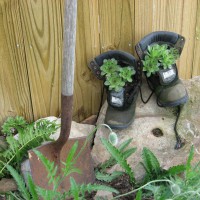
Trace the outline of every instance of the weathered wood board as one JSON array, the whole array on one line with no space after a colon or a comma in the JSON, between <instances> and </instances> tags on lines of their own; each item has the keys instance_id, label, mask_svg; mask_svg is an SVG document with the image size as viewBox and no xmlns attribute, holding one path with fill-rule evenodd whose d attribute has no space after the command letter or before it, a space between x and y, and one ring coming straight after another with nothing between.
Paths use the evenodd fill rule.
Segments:
<instances>
[{"instance_id":1,"label":"weathered wood board","mask_svg":"<svg viewBox=\"0 0 200 200\"><path fill-rule=\"evenodd\" d=\"M174 31L186 37L186 43L178 65L180 77L184 79L188 79L194 76L200 75L200 58L199 54L200 48L200 0L78 0L78 15L76 41L76 62L74 92L74 120L81 121L89 116L98 112L101 96L102 82L97 80L88 69L87 65L91 58L101 53L111 49L117 49L126 51L135 55L134 45L144 36L153 31L161 30ZM63 15L63 0L42 0L29 1L23 0L0 0L0 122L4 121L6 117L14 115L23 115L27 120L32 120L51 115L59 116L60 111L61 76L62 56L62 45L63 37L62 33Z\"/></svg>"}]
</instances>

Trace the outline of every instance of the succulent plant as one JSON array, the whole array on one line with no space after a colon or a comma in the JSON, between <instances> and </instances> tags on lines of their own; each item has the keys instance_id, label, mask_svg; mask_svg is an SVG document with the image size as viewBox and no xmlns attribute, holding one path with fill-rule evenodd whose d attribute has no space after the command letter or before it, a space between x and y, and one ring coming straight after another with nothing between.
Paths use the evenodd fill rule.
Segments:
<instances>
[{"instance_id":1,"label":"succulent plant","mask_svg":"<svg viewBox=\"0 0 200 200\"><path fill-rule=\"evenodd\" d=\"M104 59L103 64L100 68L101 69L101 73L102 77L104 75L108 76L112 74L113 74L113 73L118 71L120 67L117 63L117 59L116 61L113 57L112 59Z\"/></svg>"},{"instance_id":2,"label":"succulent plant","mask_svg":"<svg viewBox=\"0 0 200 200\"><path fill-rule=\"evenodd\" d=\"M154 74L161 69L166 69L171 68L174 63L175 65L175 63L179 56L179 53L177 49L170 47L169 46L165 44L161 45L155 44L156 45L148 46L146 55L145 56L144 60L142 60L143 66L143 71L147 71L146 72L147 77L149 77L153 74Z\"/></svg>"},{"instance_id":3,"label":"succulent plant","mask_svg":"<svg viewBox=\"0 0 200 200\"><path fill-rule=\"evenodd\" d=\"M117 75L119 74L115 73L109 76L107 76L107 79L104 84L107 86L109 86L109 90L116 90L114 91L118 92L122 89L125 84L125 83L121 77Z\"/></svg>"},{"instance_id":4,"label":"succulent plant","mask_svg":"<svg viewBox=\"0 0 200 200\"><path fill-rule=\"evenodd\" d=\"M104 76L105 76L106 80L105 79L104 85L108 86L109 91L110 90L114 90L117 92L118 92L125 86L126 82L132 82L132 77L135 73L135 71L133 67L132 66L122 67L119 65L116 59L112 58L113 59L104 59L103 64L100 68L101 70L101 75Z\"/></svg>"},{"instance_id":5,"label":"succulent plant","mask_svg":"<svg viewBox=\"0 0 200 200\"><path fill-rule=\"evenodd\" d=\"M119 76L124 79L124 81L132 82L132 75L136 74L135 73L135 71L133 67L127 66L129 67L127 67L120 68L119 72L120 70Z\"/></svg>"}]
</instances>

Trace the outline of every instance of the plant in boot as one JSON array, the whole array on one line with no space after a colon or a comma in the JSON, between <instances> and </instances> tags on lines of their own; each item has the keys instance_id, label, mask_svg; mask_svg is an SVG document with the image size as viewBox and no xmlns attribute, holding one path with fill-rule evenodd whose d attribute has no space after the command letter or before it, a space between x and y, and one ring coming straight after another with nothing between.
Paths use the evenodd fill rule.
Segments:
<instances>
[{"instance_id":1,"label":"plant in boot","mask_svg":"<svg viewBox=\"0 0 200 200\"><path fill-rule=\"evenodd\" d=\"M116 90L114 91L118 92L122 89L125 84L125 83L121 77L119 77L117 73L114 73L114 74L107 76L107 79L104 84L107 86L108 86L109 90Z\"/></svg>"},{"instance_id":2,"label":"plant in boot","mask_svg":"<svg viewBox=\"0 0 200 200\"><path fill-rule=\"evenodd\" d=\"M100 67L101 71L101 75L104 75L109 76L113 74L115 72L119 71L120 67L117 63L117 60L113 58L111 59L104 59L103 61L103 65Z\"/></svg>"},{"instance_id":3,"label":"plant in boot","mask_svg":"<svg viewBox=\"0 0 200 200\"><path fill-rule=\"evenodd\" d=\"M119 76L126 82L132 82L132 75L136 74L135 73L135 69L134 71L133 67L129 66L128 67L120 68L119 72Z\"/></svg>"},{"instance_id":4,"label":"plant in boot","mask_svg":"<svg viewBox=\"0 0 200 200\"><path fill-rule=\"evenodd\" d=\"M166 69L171 68L174 63L175 65L175 63L179 56L179 54L178 50L165 44L161 45L157 44L153 44L155 45L149 46L147 48L147 52L144 58L144 60L142 60L143 66L143 71L145 71L147 76L148 77L150 77L152 73L153 74L161 69Z\"/></svg>"},{"instance_id":5,"label":"plant in boot","mask_svg":"<svg viewBox=\"0 0 200 200\"><path fill-rule=\"evenodd\" d=\"M180 137L177 130L177 125L183 103L184 105L188 100L188 95L186 90L182 82L179 78L178 74L178 70L175 62L180 55L183 49L185 41L185 38L177 33L165 31L156 31L145 36L136 46L136 51L143 65L143 70L145 73L149 87L153 91L147 101L141 100L146 104L154 92L157 97L156 101L158 106L165 107L178 107L177 111L176 120L174 125L174 129L176 140L175 149L179 149L184 145L184 141Z\"/></svg>"},{"instance_id":6,"label":"plant in boot","mask_svg":"<svg viewBox=\"0 0 200 200\"><path fill-rule=\"evenodd\" d=\"M126 52L117 50L113 50L111 51L105 52L92 59L90 62L89 67L97 78L104 81L105 89L106 87L108 107L106 113L105 120L104 122L114 129L122 129L126 128L133 122L135 113L136 103L139 91L139 86L141 82L141 65L138 65L138 63L134 56Z\"/></svg>"},{"instance_id":7,"label":"plant in boot","mask_svg":"<svg viewBox=\"0 0 200 200\"><path fill-rule=\"evenodd\" d=\"M165 47L165 49L166 50L162 51L162 55L159 61L160 62L162 67L165 69L171 68L172 65L176 63L176 61L179 57L179 53L177 49L173 48L172 47L168 49L167 46L168 45L161 45Z\"/></svg>"},{"instance_id":8,"label":"plant in boot","mask_svg":"<svg viewBox=\"0 0 200 200\"><path fill-rule=\"evenodd\" d=\"M110 90L114 90L116 92L120 92L127 82L133 82L132 77L135 73L135 71L133 67L129 66L125 67L120 67L122 66L118 65L118 61L116 59L112 58L113 59L104 59L103 61L103 65L100 67L101 71L101 75L105 76L106 79L104 85L108 86L109 91Z\"/></svg>"}]
</instances>

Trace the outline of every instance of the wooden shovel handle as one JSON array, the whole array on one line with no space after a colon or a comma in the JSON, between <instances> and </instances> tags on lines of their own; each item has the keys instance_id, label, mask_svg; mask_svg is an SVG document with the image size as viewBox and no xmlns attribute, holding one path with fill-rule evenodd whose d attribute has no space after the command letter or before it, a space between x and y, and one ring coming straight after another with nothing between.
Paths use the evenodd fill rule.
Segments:
<instances>
[{"instance_id":1,"label":"wooden shovel handle","mask_svg":"<svg viewBox=\"0 0 200 200\"><path fill-rule=\"evenodd\" d=\"M60 136L58 140L64 144L67 140L69 136L71 127L72 114L73 98L73 93L74 75L75 57L76 35L76 29L77 7L77 0L65 0L64 24L63 33L63 55L62 76L62 84L61 105L61 129Z\"/></svg>"}]
</instances>

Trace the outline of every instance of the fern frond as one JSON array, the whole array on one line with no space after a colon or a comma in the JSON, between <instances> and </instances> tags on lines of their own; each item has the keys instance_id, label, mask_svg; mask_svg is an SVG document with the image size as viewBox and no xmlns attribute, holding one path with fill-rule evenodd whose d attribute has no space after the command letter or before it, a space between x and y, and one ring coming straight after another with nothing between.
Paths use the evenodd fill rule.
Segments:
<instances>
[{"instance_id":1,"label":"fern frond","mask_svg":"<svg viewBox=\"0 0 200 200\"><path fill-rule=\"evenodd\" d=\"M101 139L101 140L103 144L108 151L117 162L125 171L129 176L130 180L130 182L132 185L135 181L134 174L130 166L129 165L121 152L109 142L106 139L102 138Z\"/></svg>"},{"instance_id":2,"label":"fern frond","mask_svg":"<svg viewBox=\"0 0 200 200\"><path fill-rule=\"evenodd\" d=\"M143 148L142 155L143 163L145 167L146 172L151 176L151 174L154 174L159 175L162 169L161 170L160 164L155 155L147 148Z\"/></svg>"},{"instance_id":3,"label":"fern frond","mask_svg":"<svg viewBox=\"0 0 200 200\"><path fill-rule=\"evenodd\" d=\"M69 165L72 161L74 157L78 147L78 141L76 141L73 145L69 152L65 162L66 165Z\"/></svg>"},{"instance_id":4,"label":"fern frond","mask_svg":"<svg viewBox=\"0 0 200 200\"><path fill-rule=\"evenodd\" d=\"M132 141L134 139L131 138L125 141L120 145L118 149L120 150L118 151L122 151L129 146L129 145Z\"/></svg>"},{"instance_id":5,"label":"fern frond","mask_svg":"<svg viewBox=\"0 0 200 200\"><path fill-rule=\"evenodd\" d=\"M66 177L73 173L76 173L81 174L82 172L79 168L75 168L74 165L71 165L70 169L69 169L66 171L67 170L62 168L63 174L64 172L64 177ZM62 163L63 163L63 162L62 161Z\"/></svg>"},{"instance_id":6,"label":"fern frond","mask_svg":"<svg viewBox=\"0 0 200 200\"><path fill-rule=\"evenodd\" d=\"M186 168L185 165L176 165L178 166L173 166L169 168L166 172L165 174L164 172L165 176L174 176L179 174L185 171Z\"/></svg>"},{"instance_id":7,"label":"fern frond","mask_svg":"<svg viewBox=\"0 0 200 200\"><path fill-rule=\"evenodd\" d=\"M192 145L190 149L189 155L187 160L186 167L186 179L188 175L190 170L191 170L191 162L194 156L194 146Z\"/></svg>"},{"instance_id":8,"label":"fern frond","mask_svg":"<svg viewBox=\"0 0 200 200\"><path fill-rule=\"evenodd\" d=\"M140 163L144 169L146 173L144 178L144 182L147 182L151 180L152 176L151 171L150 172L149 168L148 168L143 164L145 163L140 162Z\"/></svg>"},{"instance_id":9,"label":"fern frond","mask_svg":"<svg viewBox=\"0 0 200 200\"><path fill-rule=\"evenodd\" d=\"M101 181L110 182L122 175L124 174L124 172L116 171L115 171L111 174L104 173L97 171L99 172L96 172L95 176L97 177L95 178Z\"/></svg>"},{"instance_id":10,"label":"fern frond","mask_svg":"<svg viewBox=\"0 0 200 200\"><path fill-rule=\"evenodd\" d=\"M47 177L49 180L48 184L54 183L53 184L56 189L58 187L59 179L60 181L60 176L57 176L57 168L58 170L57 166L55 166L54 162L49 161L42 153L36 150L33 150L34 152L42 162L46 169L48 173Z\"/></svg>"},{"instance_id":11,"label":"fern frond","mask_svg":"<svg viewBox=\"0 0 200 200\"><path fill-rule=\"evenodd\" d=\"M123 150L129 145L132 140L133 139L129 139L127 140L120 145L118 149L121 153L122 151L122 153L124 157L124 159L126 159L132 155L136 150L136 148L130 148L132 149ZM111 157L99 166L99 170L103 172L108 168L109 168L115 165L116 163L117 165L117 161L112 157L112 154Z\"/></svg>"},{"instance_id":12,"label":"fern frond","mask_svg":"<svg viewBox=\"0 0 200 200\"><path fill-rule=\"evenodd\" d=\"M17 117L8 117L7 119L2 126L2 133L7 134L5 135L10 135L14 133L16 132L14 131L18 132L22 129L26 127L27 123L24 118L20 116L15 116Z\"/></svg>"},{"instance_id":13,"label":"fern frond","mask_svg":"<svg viewBox=\"0 0 200 200\"><path fill-rule=\"evenodd\" d=\"M91 192L100 190L105 191L112 192L118 194L119 192L115 189L111 187L103 185L93 184L89 184L85 185L87 184L78 185L74 179L75 178L70 177L70 188L68 192L67 191L67 196L69 197L73 197L74 200L77 200L84 199L85 195L86 192L91 193Z\"/></svg>"},{"instance_id":14,"label":"fern frond","mask_svg":"<svg viewBox=\"0 0 200 200\"><path fill-rule=\"evenodd\" d=\"M139 190L136 195L136 196L135 200L142 200L142 190Z\"/></svg>"},{"instance_id":15,"label":"fern frond","mask_svg":"<svg viewBox=\"0 0 200 200\"><path fill-rule=\"evenodd\" d=\"M18 188L18 189L20 192L22 196L25 200L29 200L31 199L30 196L29 192L25 185L25 183L23 179L13 167L9 165L6 165L7 168L12 176L15 180L17 184Z\"/></svg>"},{"instance_id":16,"label":"fern frond","mask_svg":"<svg viewBox=\"0 0 200 200\"><path fill-rule=\"evenodd\" d=\"M76 141L71 148L69 152L65 162L62 162L65 167L63 169L62 167L63 174L64 172L64 176L67 176L71 174L72 173L77 173L81 174L81 170L75 167L74 165L76 160L75 159L75 155L77 151L78 147L78 141Z\"/></svg>"},{"instance_id":17,"label":"fern frond","mask_svg":"<svg viewBox=\"0 0 200 200\"><path fill-rule=\"evenodd\" d=\"M31 176L28 174L27 181L29 190L32 197L32 200L39 200L39 198L36 190L36 186L33 181Z\"/></svg>"},{"instance_id":18,"label":"fern frond","mask_svg":"<svg viewBox=\"0 0 200 200\"><path fill-rule=\"evenodd\" d=\"M37 186L36 190L38 195L41 197L43 198L41 199L50 200L54 199L58 200L56 199L61 199L61 193L51 190L47 190L43 188Z\"/></svg>"},{"instance_id":19,"label":"fern frond","mask_svg":"<svg viewBox=\"0 0 200 200\"><path fill-rule=\"evenodd\" d=\"M4 163L0 162L0 166L2 166L0 169L0 178L2 178L6 173L6 164L9 165L15 166L16 169L19 169L21 161L26 155L27 157L27 151L38 146L44 141L49 140L49 136L57 130L59 126L54 123L55 122L50 122L45 120L45 123L38 129L34 129L34 124L28 125L24 129L20 129L20 131L18 134L18 140L16 140L13 136L9 136L7 137L7 141L9 144L9 148L3 152L2 151L1 155L3 162Z\"/></svg>"},{"instance_id":20,"label":"fern frond","mask_svg":"<svg viewBox=\"0 0 200 200\"><path fill-rule=\"evenodd\" d=\"M125 159L126 159L132 155L134 153L135 153L137 148L131 148L123 152L122 153Z\"/></svg>"},{"instance_id":21,"label":"fern frond","mask_svg":"<svg viewBox=\"0 0 200 200\"><path fill-rule=\"evenodd\" d=\"M18 141L12 136L8 136L7 135L6 140L8 144L10 149L14 152L17 150L15 149L18 149L20 145Z\"/></svg>"},{"instance_id":22,"label":"fern frond","mask_svg":"<svg viewBox=\"0 0 200 200\"><path fill-rule=\"evenodd\" d=\"M73 197L74 200L79 200L79 191L80 193L79 187L73 177L70 177L70 192Z\"/></svg>"}]
</instances>

